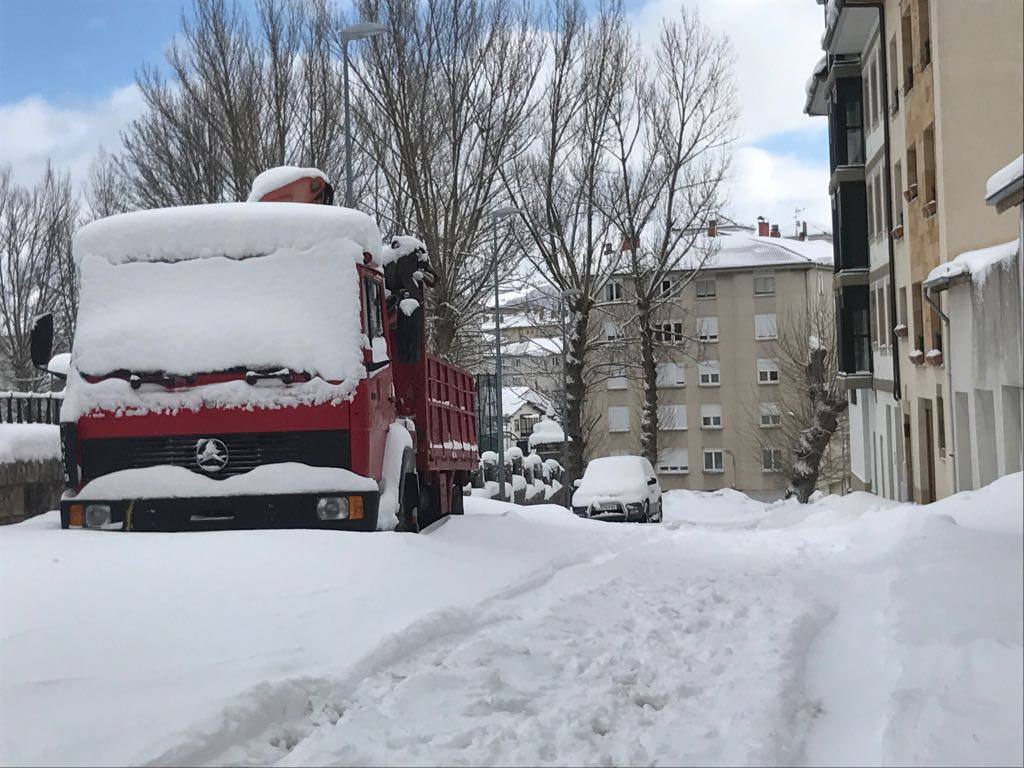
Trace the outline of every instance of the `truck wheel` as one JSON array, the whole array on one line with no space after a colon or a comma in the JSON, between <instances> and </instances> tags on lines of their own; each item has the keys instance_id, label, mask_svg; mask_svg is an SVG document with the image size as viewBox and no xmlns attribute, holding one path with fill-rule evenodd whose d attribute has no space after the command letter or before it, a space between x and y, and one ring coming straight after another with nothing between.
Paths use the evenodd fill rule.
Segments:
<instances>
[{"instance_id":1,"label":"truck wheel","mask_svg":"<svg viewBox=\"0 0 1024 768\"><path fill-rule=\"evenodd\" d=\"M402 532L416 532L420 531L419 516L420 492L418 475L415 471L414 464L414 457L410 450L403 458L399 500L398 523L396 530Z\"/></svg>"},{"instance_id":2,"label":"truck wheel","mask_svg":"<svg viewBox=\"0 0 1024 768\"><path fill-rule=\"evenodd\" d=\"M436 486L424 483L420 487L418 513L418 526L415 530L419 531L424 529L441 517L440 511L441 507L439 490Z\"/></svg>"}]
</instances>

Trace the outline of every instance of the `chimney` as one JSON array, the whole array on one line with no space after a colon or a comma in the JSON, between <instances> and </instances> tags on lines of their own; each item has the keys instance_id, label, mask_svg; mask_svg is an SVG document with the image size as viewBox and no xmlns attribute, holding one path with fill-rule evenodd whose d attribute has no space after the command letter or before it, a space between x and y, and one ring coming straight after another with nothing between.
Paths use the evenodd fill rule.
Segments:
<instances>
[{"instance_id":1,"label":"chimney","mask_svg":"<svg viewBox=\"0 0 1024 768\"><path fill-rule=\"evenodd\" d=\"M712 218L708 220L707 229L707 237L717 237L717 219Z\"/></svg>"},{"instance_id":2,"label":"chimney","mask_svg":"<svg viewBox=\"0 0 1024 768\"><path fill-rule=\"evenodd\" d=\"M803 221L801 224L801 228L798 236L798 240L802 242L807 240L807 222Z\"/></svg>"},{"instance_id":3,"label":"chimney","mask_svg":"<svg viewBox=\"0 0 1024 768\"><path fill-rule=\"evenodd\" d=\"M780 229L778 224L771 225L770 237L777 238L781 237Z\"/></svg>"},{"instance_id":4,"label":"chimney","mask_svg":"<svg viewBox=\"0 0 1024 768\"><path fill-rule=\"evenodd\" d=\"M767 237L769 234L769 223L763 216L759 216L757 220L758 230L758 236L763 237Z\"/></svg>"}]
</instances>

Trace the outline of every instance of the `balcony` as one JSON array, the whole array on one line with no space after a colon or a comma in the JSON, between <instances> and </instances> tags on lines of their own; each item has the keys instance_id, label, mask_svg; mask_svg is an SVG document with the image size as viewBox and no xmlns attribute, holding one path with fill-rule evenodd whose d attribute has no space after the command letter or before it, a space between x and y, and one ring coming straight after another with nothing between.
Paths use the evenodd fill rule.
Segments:
<instances>
[{"instance_id":1,"label":"balcony","mask_svg":"<svg viewBox=\"0 0 1024 768\"><path fill-rule=\"evenodd\" d=\"M866 285L869 266L869 246L867 226L867 201L862 168L839 171L833 181L831 192L832 209L834 264L837 282L841 285Z\"/></svg>"},{"instance_id":2,"label":"balcony","mask_svg":"<svg viewBox=\"0 0 1024 768\"><path fill-rule=\"evenodd\" d=\"M869 290L867 285L842 286L837 292L837 309L839 374L848 389L870 388L872 384L873 368L869 319L870 315Z\"/></svg>"},{"instance_id":3,"label":"balcony","mask_svg":"<svg viewBox=\"0 0 1024 768\"><path fill-rule=\"evenodd\" d=\"M860 63L835 64L830 71L828 80L830 97L828 110L829 128L830 170L834 174L838 168L853 166L863 167L865 160L865 145L862 96L862 83L860 75Z\"/></svg>"}]
</instances>

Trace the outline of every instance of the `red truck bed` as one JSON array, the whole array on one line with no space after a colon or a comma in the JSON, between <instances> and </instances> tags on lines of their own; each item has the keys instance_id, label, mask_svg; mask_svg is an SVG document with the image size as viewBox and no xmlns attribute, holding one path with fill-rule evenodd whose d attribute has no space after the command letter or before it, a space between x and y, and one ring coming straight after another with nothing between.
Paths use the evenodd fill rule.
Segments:
<instances>
[{"instance_id":1,"label":"red truck bed","mask_svg":"<svg viewBox=\"0 0 1024 768\"><path fill-rule=\"evenodd\" d=\"M478 464L475 381L468 372L428 355L426 359L426 405L424 437L419 449L424 453L421 457L427 463L419 465L430 470L473 470Z\"/></svg>"}]
</instances>

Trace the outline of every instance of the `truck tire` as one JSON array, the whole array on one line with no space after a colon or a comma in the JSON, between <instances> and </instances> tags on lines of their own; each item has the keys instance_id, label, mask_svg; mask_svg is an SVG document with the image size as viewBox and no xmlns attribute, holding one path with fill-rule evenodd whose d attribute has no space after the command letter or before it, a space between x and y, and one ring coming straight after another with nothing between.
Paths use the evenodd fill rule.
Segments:
<instances>
[{"instance_id":1,"label":"truck tire","mask_svg":"<svg viewBox=\"0 0 1024 768\"><path fill-rule=\"evenodd\" d=\"M418 475L415 470L415 457L411 451L407 451L403 457L399 502L398 523L396 530L402 532L416 532L420 531L419 516L420 492Z\"/></svg>"},{"instance_id":2,"label":"truck tire","mask_svg":"<svg viewBox=\"0 0 1024 768\"><path fill-rule=\"evenodd\" d=\"M455 515L464 515L464 497L463 486L469 481L468 472L457 472L455 475L454 486L452 490L452 495L450 509L450 514Z\"/></svg>"},{"instance_id":3,"label":"truck tire","mask_svg":"<svg viewBox=\"0 0 1024 768\"><path fill-rule=\"evenodd\" d=\"M424 529L441 518L441 507L440 490L435 484L421 483L419 491L418 520L418 526L417 531Z\"/></svg>"}]
</instances>

